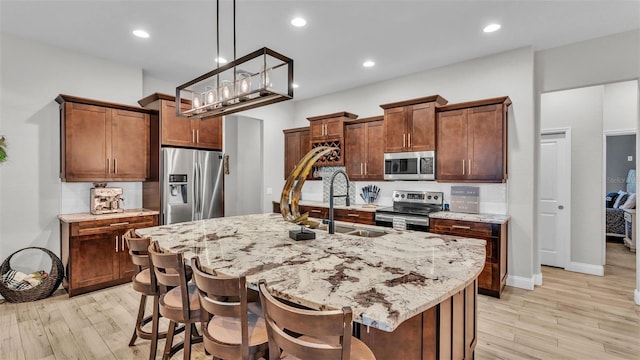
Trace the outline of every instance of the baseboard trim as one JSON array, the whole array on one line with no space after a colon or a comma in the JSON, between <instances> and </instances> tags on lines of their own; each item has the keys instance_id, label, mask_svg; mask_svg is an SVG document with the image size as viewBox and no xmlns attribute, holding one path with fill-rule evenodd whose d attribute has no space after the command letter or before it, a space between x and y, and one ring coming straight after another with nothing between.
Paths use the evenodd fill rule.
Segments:
<instances>
[{"instance_id":1,"label":"baseboard trim","mask_svg":"<svg viewBox=\"0 0 640 360\"><path fill-rule=\"evenodd\" d=\"M534 290L534 288L535 282L534 277L528 278L518 276L508 275L506 283L506 285L514 287L521 288L527 290Z\"/></svg>"},{"instance_id":2,"label":"baseboard trim","mask_svg":"<svg viewBox=\"0 0 640 360\"><path fill-rule=\"evenodd\" d=\"M635 289L634 294L634 300L637 305L640 305L640 291L639 289Z\"/></svg>"},{"instance_id":3,"label":"baseboard trim","mask_svg":"<svg viewBox=\"0 0 640 360\"><path fill-rule=\"evenodd\" d=\"M596 265L583 263L571 262L564 270L599 276L604 276L604 267L601 265Z\"/></svg>"},{"instance_id":4,"label":"baseboard trim","mask_svg":"<svg viewBox=\"0 0 640 360\"><path fill-rule=\"evenodd\" d=\"M543 277L542 273L537 273L533 275L533 277L534 285L539 286L541 286L543 283Z\"/></svg>"}]
</instances>

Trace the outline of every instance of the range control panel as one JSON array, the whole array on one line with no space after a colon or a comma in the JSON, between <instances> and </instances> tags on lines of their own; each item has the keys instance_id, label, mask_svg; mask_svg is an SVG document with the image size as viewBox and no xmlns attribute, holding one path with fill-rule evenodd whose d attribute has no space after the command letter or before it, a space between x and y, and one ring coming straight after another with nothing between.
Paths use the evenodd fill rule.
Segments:
<instances>
[{"instance_id":1,"label":"range control panel","mask_svg":"<svg viewBox=\"0 0 640 360\"><path fill-rule=\"evenodd\" d=\"M416 203L421 204L430 204L439 205L443 204L443 192L414 191L394 190L392 194L392 198L394 202Z\"/></svg>"}]
</instances>

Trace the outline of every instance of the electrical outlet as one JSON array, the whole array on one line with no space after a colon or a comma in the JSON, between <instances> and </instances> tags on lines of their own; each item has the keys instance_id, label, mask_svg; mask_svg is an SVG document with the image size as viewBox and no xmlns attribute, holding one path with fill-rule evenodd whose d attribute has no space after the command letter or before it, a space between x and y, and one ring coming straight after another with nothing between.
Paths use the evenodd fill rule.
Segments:
<instances>
[{"instance_id":1,"label":"electrical outlet","mask_svg":"<svg viewBox=\"0 0 640 360\"><path fill-rule=\"evenodd\" d=\"M268 187L266 190L266 194L269 195L271 195L273 191L271 187Z\"/></svg>"},{"instance_id":2,"label":"electrical outlet","mask_svg":"<svg viewBox=\"0 0 640 360\"><path fill-rule=\"evenodd\" d=\"M633 156L628 156L627 159L628 162L632 162L633 160Z\"/></svg>"}]
</instances>

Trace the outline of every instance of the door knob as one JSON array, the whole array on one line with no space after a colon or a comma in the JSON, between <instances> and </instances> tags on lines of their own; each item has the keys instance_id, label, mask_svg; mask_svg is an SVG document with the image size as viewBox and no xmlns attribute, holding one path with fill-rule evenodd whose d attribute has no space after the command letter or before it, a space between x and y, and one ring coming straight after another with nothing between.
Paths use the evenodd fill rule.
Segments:
<instances>
[{"instance_id":1,"label":"door knob","mask_svg":"<svg viewBox=\"0 0 640 360\"><path fill-rule=\"evenodd\" d=\"M565 208L564 207L563 205L559 205L558 208L559 209L561 210Z\"/></svg>"}]
</instances>

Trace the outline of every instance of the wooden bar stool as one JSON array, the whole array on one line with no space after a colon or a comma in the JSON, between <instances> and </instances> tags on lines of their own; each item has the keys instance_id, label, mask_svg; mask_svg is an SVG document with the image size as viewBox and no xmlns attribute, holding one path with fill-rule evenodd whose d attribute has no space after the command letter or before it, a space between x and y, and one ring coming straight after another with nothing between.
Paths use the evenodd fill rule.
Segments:
<instances>
[{"instance_id":1,"label":"wooden bar stool","mask_svg":"<svg viewBox=\"0 0 640 360\"><path fill-rule=\"evenodd\" d=\"M141 298L133 334L128 346L133 346L138 337L151 341L149 359L155 359L156 355L158 339L166 338L166 332L158 332L159 312L159 298L160 292L153 271L151 271L148 253L148 248L150 244L150 238L147 237L143 238L136 235L133 229L129 229L124 235L133 264L138 267L138 271L132 278L132 285L133 289L141 294ZM150 295L153 299L153 312L151 316L145 317L146 300ZM151 332L143 330L143 326L152 321Z\"/></svg>"},{"instance_id":2,"label":"wooden bar stool","mask_svg":"<svg viewBox=\"0 0 640 360\"><path fill-rule=\"evenodd\" d=\"M161 293L159 300L159 313L164 317L170 320L163 357L163 359L168 359L181 349L183 349L184 359L190 359L192 344L202 342L202 338L195 329L195 324L200 321L201 311L195 284L188 284L187 272L182 253L162 253L157 241L153 241L148 248L150 263L153 269L158 285L167 288L166 292ZM184 341L174 346L173 340L178 322L184 324Z\"/></svg>"},{"instance_id":3,"label":"wooden bar stool","mask_svg":"<svg viewBox=\"0 0 640 360\"><path fill-rule=\"evenodd\" d=\"M266 327L259 304L254 302L249 305L247 288L245 276L237 277L226 277L209 274L202 269L198 258L194 257L191 262L194 279L198 289L198 293L202 310L207 314L202 326L204 346L207 352L217 358L226 359L238 359L247 360L264 354L268 348L268 340Z\"/></svg>"},{"instance_id":4,"label":"wooden bar stool","mask_svg":"<svg viewBox=\"0 0 640 360\"><path fill-rule=\"evenodd\" d=\"M323 311L308 310L296 308L285 304L278 300L270 294L265 280L260 280L259 285L260 297L269 339L269 360L281 359L328 360L346 360L375 359L373 352L359 339L352 337L352 312L350 307L345 307L341 310ZM300 336L293 336L292 332Z\"/></svg>"}]
</instances>

